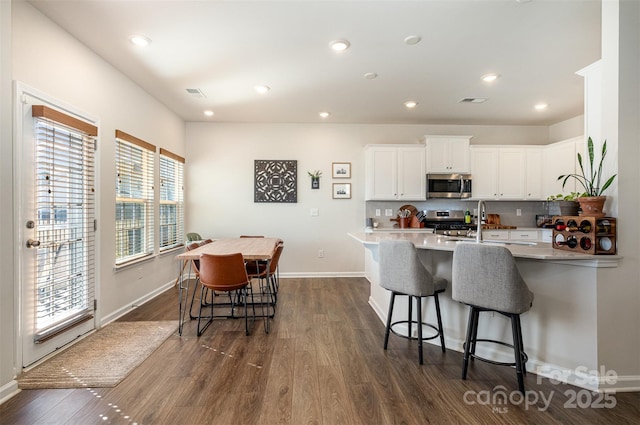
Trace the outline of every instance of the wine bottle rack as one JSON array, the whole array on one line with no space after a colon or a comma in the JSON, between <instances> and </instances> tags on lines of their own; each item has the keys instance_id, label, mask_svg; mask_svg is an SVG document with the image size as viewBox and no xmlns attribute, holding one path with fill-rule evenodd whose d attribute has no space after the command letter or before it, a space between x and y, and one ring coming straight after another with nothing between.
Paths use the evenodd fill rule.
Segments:
<instances>
[{"instance_id":1,"label":"wine bottle rack","mask_svg":"<svg viewBox=\"0 0 640 425\"><path fill-rule=\"evenodd\" d=\"M552 243L552 248L580 253L596 255L616 254L616 219L609 217L569 216L553 216L552 221L554 225Z\"/></svg>"}]
</instances>

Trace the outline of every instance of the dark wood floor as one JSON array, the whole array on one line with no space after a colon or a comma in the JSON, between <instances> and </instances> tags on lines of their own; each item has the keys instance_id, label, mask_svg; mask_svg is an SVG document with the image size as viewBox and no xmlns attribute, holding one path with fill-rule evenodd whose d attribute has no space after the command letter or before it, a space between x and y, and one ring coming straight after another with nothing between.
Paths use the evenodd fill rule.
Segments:
<instances>
[{"instance_id":1,"label":"dark wood floor","mask_svg":"<svg viewBox=\"0 0 640 425\"><path fill-rule=\"evenodd\" d=\"M0 424L219 424L223 425L250 424L420 424L640 424L640 393L618 393L609 398L565 385L555 385L532 374L526 376L529 406L513 391L516 385L514 369L477 362L471 366L467 382L460 379L461 354L450 350L443 354L438 346L425 344L425 365L417 365L417 350L405 340L392 336L388 351L381 349L384 327L368 305L368 282L360 278L282 279L277 311L270 334L264 335L262 322L258 322L249 337L244 336L243 320L217 320L199 339L195 335L194 322L188 323L183 336L173 335L140 366L115 388L60 390L24 390L0 407ZM176 292L173 288L120 320L171 320L177 317ZM513 401L506 404L491 403L491 398L502 389ZM551 401L548 406L541 397Z\"/></svg>"}]
</instances>

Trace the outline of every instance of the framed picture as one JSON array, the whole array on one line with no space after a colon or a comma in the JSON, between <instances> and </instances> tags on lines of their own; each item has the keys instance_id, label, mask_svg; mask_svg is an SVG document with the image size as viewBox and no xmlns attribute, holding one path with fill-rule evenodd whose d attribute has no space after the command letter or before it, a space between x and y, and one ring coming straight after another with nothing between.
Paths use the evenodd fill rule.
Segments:
<instances>
[{"instance_id":1,"label":"framed picture","mask_svg":"<svg viewBox=\"0 0 640 425\"><path fill-rule=\"evenodd\" d=\"M351 197L351 183L333 183L333 199L350 199Z\"/></svg>"},{"instance_id":2,"label":"framed picture","mask_svg":"<svg viewBox=\"0 0 640 425\"><path fill-rule=\"evenodd\" d=\"M347 162L333 162L332 165L332 178L351 178L351 163Z\"/></svg>"},{"instance_id":3,"label":"framed picture","mask_svg":"<svg viewBox=\"0 0 640 425\"><path fill-rule=\"evenodd\" d=\"M280 203L297 203L297 160L254 160L254 203L265 203L269 202Z\"/></svg>"}]
</instances>

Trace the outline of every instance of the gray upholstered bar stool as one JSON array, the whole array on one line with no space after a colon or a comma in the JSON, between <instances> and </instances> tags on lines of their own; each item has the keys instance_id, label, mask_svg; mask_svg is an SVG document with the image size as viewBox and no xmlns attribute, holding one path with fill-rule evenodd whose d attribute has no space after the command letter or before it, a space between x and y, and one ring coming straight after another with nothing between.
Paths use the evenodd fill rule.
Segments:
<instances>
[{"instance_id":1,"label":"gray upholstered bar stool","mask_svg":"<svg viewBox=\"0 0 640 425\"><path fill-rule=\"evenodd\" d=\"M452 281L452 299L470 306L463 360L462 379L466 379L469 359L474 358L497 365L515 366L519 391L524 394L524 379L527 357L523 347L520 315L530 310L534 296L527 286L520 274L511 252L504 247L473 243L463 243L456 246L453 256ZM510 318L511 322L513 341L513 345L500 341L477 338L479 313L485 311L497 312ZM511 363L495 361L476 356L475 351L477 342L487 342L500 344L514 349L515 362Z\"/></svg>"},{"instance_id":2,"label":"gray upholstered bar stool","mask_svg":"<svg viewBox=\"0 0 640 425\"><path fill-rule=\"evenodd\" d=\"M423 365L423 352L422 341L440 337L442 352L446 351L444 339L438 294L444 292L448 283L446 279L435 277L426 269L420 260L412 242L401 240L384 240L379 242L380 285L384 288L391 291L391 295L384 340L384 349L387 349L390 332L402 337L413 340L417 340L419 359L419 363ZM434 296L438 324L437 328L430 324L422 322L422 298ZM396 294L408 296L408 320L391 322ZM408 335L397 334L393 328L398 324L408 324ZM422 325L430 327L438 332L433 336L423 338ZM412 316L412 299L416 299L417 315L415 321ZM417 325L417 338L412 336L412 323Z\"/></svg>"}]
</instances>

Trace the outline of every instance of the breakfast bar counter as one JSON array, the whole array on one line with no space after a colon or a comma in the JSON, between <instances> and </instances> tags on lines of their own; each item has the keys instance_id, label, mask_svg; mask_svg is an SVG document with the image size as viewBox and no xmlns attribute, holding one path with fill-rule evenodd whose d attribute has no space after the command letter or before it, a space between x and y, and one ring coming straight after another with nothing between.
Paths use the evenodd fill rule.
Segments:
<instances>
[{"instance_id":1,"label":"breakfast bar counter","mask_svg":"<svg viewBox=\"0 0 640 425\"><path fill-rule=\"evenodd\" d=\"M504 246L510 250L514 257L567 263L578 266L597 267L616 267L621 256L617 255L591 255L555 249L552 248L551 243L502 240L485 240L481 243L490 243ZM457 243L474 243L476 239L457 236L447 236L424 232L404 232L396 230L392 232L381 232L369 233L361 232L349 233L350 236L364 245L377 245L382 239L400 239L412 241L418 249L445 251L453 251Z\"/></svg>"},{"instance_id":2,"label":"breakfast bar counter","mask_svg":"<svg viewBox=\"0 0 640 425\"><path fill-rule=\"evenodd\" d=\"M522 315L522 326L524 337L524 346L529 358L527 370L539 375L551 377L592 390L603 390L603 383L590 376L588 371L598 370L597 358L597 299L598 284L602 282L602 270L617 266L622 259L620 255L587 255L552 248L550 243L510 241L482 241L486 243L501 244L510 250L514 256L520 272L535 297L530 311ZM435 275L451 280L452 254L457 243L476 243L474 239L413 232L373 233L355 232L348 235L363 246L365 258L365 276L371 282L369 304L385 324L390 296L388 291L379 286L378 245L382 239L405 239L413 242L424 265ZM465 336L468 307L451 299L451 282L440 300L447 350L461 351ZM506 318L502 322L497 315L483 325L483 318L481 314L479 328L485 330L484 339L508 340L511 333L510 323ZM488 357L505 360L512 359L512 351L498 347L484 353ZM435 309L430 300L423 310L423 321L435 323ZM406 317L408 309L397 308L407 303L403 301L394 309L394 317Z\"/></svg>"}]
</instances>

